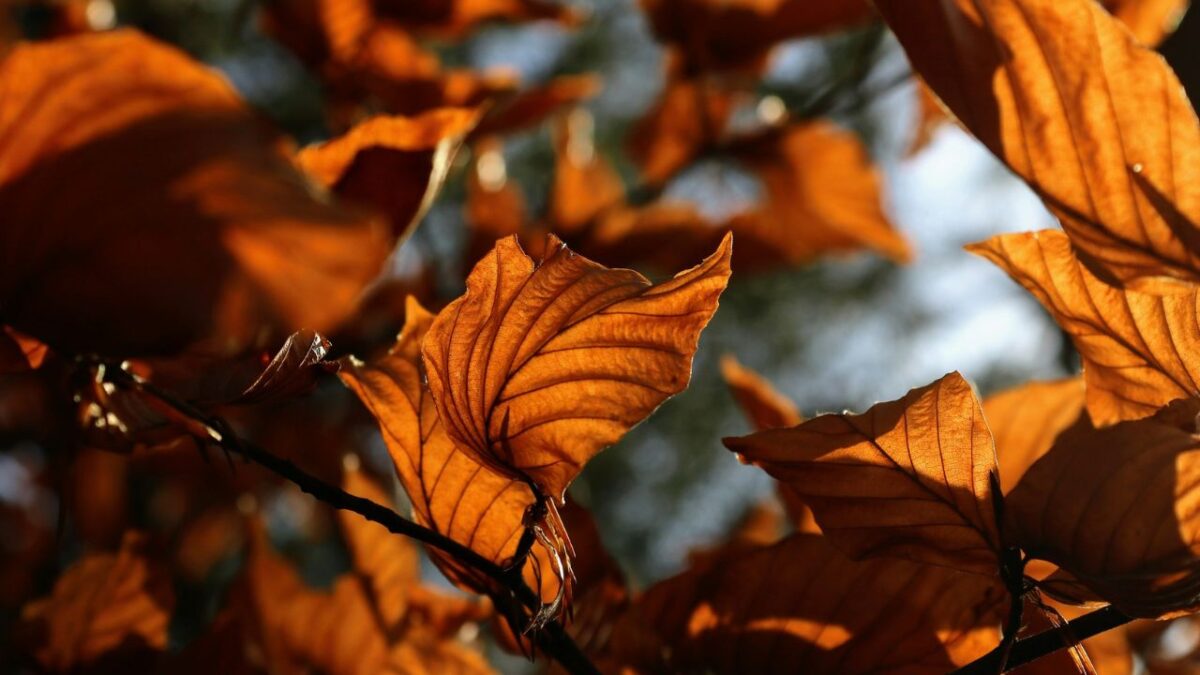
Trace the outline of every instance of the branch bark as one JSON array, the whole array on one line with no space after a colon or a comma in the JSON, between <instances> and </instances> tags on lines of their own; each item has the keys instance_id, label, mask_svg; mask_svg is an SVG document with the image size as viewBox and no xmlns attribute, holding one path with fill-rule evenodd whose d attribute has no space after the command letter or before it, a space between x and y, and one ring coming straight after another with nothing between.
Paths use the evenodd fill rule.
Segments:
<instances>
[{"instance_id":1,"label":"branch bark","mask_svg":"<svg viewBox=\"0 0 1200 675\"><path fill-rule=\"evenodd\" d=\"M1111 606L1106 606L1075 619L1059 627L1017 640L1011 647L1003 672L1007 672L1106 631L1128 623L1134 619ZM952 675L992 675L996 674L1003 644L973 662L955 671Z\"/></svg>"}]
</instances>

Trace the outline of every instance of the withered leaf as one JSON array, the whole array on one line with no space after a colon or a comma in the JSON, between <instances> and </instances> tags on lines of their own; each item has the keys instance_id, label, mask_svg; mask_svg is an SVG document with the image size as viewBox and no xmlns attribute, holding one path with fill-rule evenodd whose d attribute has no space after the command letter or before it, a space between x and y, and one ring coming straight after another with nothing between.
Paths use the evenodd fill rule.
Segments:
<instances>
[{"instance_id":1,"label":"withered leaf","mask_svg":"<svg viewBox=\"0 0 1200 675\"><path fill-rule=\"evenodd\" d=\"M984 399L982 407L994 440L1002 489L1005 494L1009 492L1032 464L1050 449L1058 435L1079 421L1084 412L1085 390L1081 377L1074 377L1053 381L1033 382L994 394Z\"/></svg>"},{"instance_id":2,"label":"withered leaf","mask_svg":"<svg viewBox=\"0 0 1200 675\"><path fill-rule=\"evenodd\" d=\"M1131 616L1157 618L1195 610L1200 590L1200 554L1196 505L1200 499L1200 444L1193 432L1195 427L1181 428L1168 416L1121 423L1101 430L1082 424L1061 434L1053 447L1027 471L1006 499L1006 531L1030 556L1055 563L1089 589Z\"/></svg>"},{"instance_id":3,"label":"withered leaf","mask_svg":"<svg viewBox=\"0 0 1200 675\"><path fill-rule=\"evenodd\" d=\"M431 391L447 433L463 451L503 476L532 481L557 501L588 459L611 444L668 398L686 387L700 333L714 312L730 275L731 239L726 237L717 251L699 265L655 286L632 270L608 269L574 253L550 237L545 257L539 262L524 254L514 236L500 241L469 275L466 294L443 309L429 329L421 348Z\"/></svg>"},{"instance_id":4,"label":"withered leaf","mask_svg":"<svg viewBox=\"0 0 1200 675\"><path fill-rule=\"evenodd\" d=\"M362 288L377 274L392 245L383 220L334 205L317 195L294 167L283 143L240 100L222 77L176 50L128 30L19 46L0 65L0 210L6 215L0 247L0 303L6 323L65 352L95 352L116 356L170 353L197 343L220 355L240 352L261 338L265 327L284 334L300 328L328 331L349 315Z\"/></svg>"},{"instance_id":5,"label":"withered leaf","mask_svg":"<svg viewBox=\"0 0 1200 675\"><path fill-rule=\"evenodd\" d=\"M1117 18L1122 21L1142 44L1152 47L1157 46L1165 37L1173 32L1190 4L1190 0L1102 0L1102 4Z\"/></svg>"},{"instance_id":6,"label":"withered leaf","mask_svg":"<svg viewBox=\"0 0 1200 675\"><path fill-rule=\"evenodd\" d=\"M1200 125L1180 83L1163 58L1139 42L1096 1L1081 0L881 0L875 4L904 47L917 72L964 125L1041 196L1079 249L1123 283L1136 284L1140 278L1167 275L1195 280L1200 277L1200 238L1195 227L1200 215L1200 190L1194 189L1200 158Z\"/></svg>"},{"instance_id":7,"label":"withered leaf","mask_svg":"<svg viewBox=\"0 0 1200 675\"><path fill-rule=\"evenodd\" d=\"M729 558L700 575L690 571L649 588L615 629L613 645L623 664L643 668L650 672L779 673L794 672L800 663L805 673L944 673L978 658L999 643L997 611L1004 607L1004 589L982 577L896 559L849 561L822 537L800 533L771 546Z\"/></svg>"},{"instance_id":8,"label":"withered leaf","mask_svg":"<svg viewBox=\"0 0 1200 675\"><path fill-rule=\"evenodd\" d=\"M469 109L447 108L430 111L418 117L376 117L358 125L344 135L324 143L303 149L296 156L297 164L322 185L347 201L373 207L390 216L393 236L402 241L415 228L445 178L451 161L461 141L477 122L478 112Z\"/></svg>"},{"instance_id":9,"label":"withered leaf","mask_svg":"<svg viewBox=\"0 0 1200 675\"><path fill-rule=\"evenodd\" d=\"M1200 328L1197 323L1197 287L1188 284L1165 282L1153 291L1141 292L1109 285L1073 254L1068 236L1055 230L1033 233L1002 235L967 248L992 261L1038 298L1072 340L1084 361L1084 378L1087 388L1087 409L1093 422L1100 425L1145 417L1174 400L1200 394L1195 367L1186 356L1200 351Z\"/></svg>"},{"instance_id":10,"label":"withered leaf","mask_svg":"<svg viewBox=\"0 0 1200 675\"><path fill-rule=\"evenodd\" d=\"M528 486L507 476L496 474L453 443L447 435L433 399L423 382L419 348L434 318L411 298L406 311L406 325L387 355L368 364L346 359L339 376L360 398L379 423L401 483L412 502L414 520L478 552L482 556L503 566L512 560L525 527L524 515L535 499ZM493 582L474 570L433 549L432 558L451 580L470 591L487 592ZM537 559L557 554L545 550L540 542L534 545L535 556L525 568L526 579L535 584ZM557 577L541 579L542 598L554 598L559 588Z\"/></svg>"},{"instance_id":11,"label":"withered leaf","mask_svg":"<svg viewBox=\"0 0 1200 675\"><path fill-rule=\"evenodd\" d=\"M174 606L174 598L169 573L147 557L145 535L127 531L119 552L91 554L78 561L59 578L50 596L31 602L22 609L21 627L34 635L34 656L42 667L51 672L73 672L106 659L132 667L145 667L166 648L168 623Z\"/></svg>"},{"instance_id":12,"label":"withered leaf","mask_svg":"<svg viewBox=\"0 0 1200 675\"><path fill-rule=\"evenodd\" d=\"M624 201L625 194L624 185L617 171L599 152L595 145L593 134L593 118L587 110L577 109L562 119L556 129L555 140L555 171L549 206L549 217L558 233L566 234L579 231L591 223L602 212Z\"/></svg>"},{"instance_id":13,"label":"withered leaf","mask_svg":"<svg viewBox=\"0 0 1200 675\"><path fill-rule=\"evenodd\" d=\"M993 500L996 461L992 438L971 386L957 373L951 373L935 383L913 390L897 401L879 403L863 414L826 414L791 428L762 431L745 437L724 439L726 446L792 488L812 508L818 523L830 542L855 559L879 555L896 556L991 576L996 574L998 553L1002 547Z\"/></svg>"},{"instance_id":14,"label":"withered leaf","mask_svg":"<svg viewBox=\"0 0 1200 675\"><path fill-rule=\"evenodd\" d=\"M234 401L238 403L250 404L304 393L314 388L319 371L331 369L332 365L324 360L332 344L323 336L313 331L300 331L290 336L253 381Z\"/></svg>"},{"instance_id":15,"label":"withered leaf","mask_svg":"<svg viewBox=\"0 0 1200 675\"><path fill-rule=\"evenodd\" d=\"M795 426L803 420L795 404L776 390L773 386L760 375L742 366L734 356L727 354L721 358L720 366L722 375L736 402L749 419L756 430L762 430Z\"/></svg>"}]
</instances>

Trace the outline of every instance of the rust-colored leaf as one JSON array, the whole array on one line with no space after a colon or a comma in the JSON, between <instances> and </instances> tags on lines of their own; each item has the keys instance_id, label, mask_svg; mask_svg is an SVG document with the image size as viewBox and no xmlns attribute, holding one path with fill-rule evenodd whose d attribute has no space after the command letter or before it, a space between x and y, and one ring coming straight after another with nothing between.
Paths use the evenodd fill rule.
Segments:
<instances>
[{"instance_id":1,"label":"rust-colored leaf","mask_svg":"<svg viewBox=\"0 0 1200 675\"><path fill-rule=\"evenodd\" d=\"M1007 495L1032 464L1050 449L1058 435L1079 421L1084 411L1085 391L1081 377L1074 377L1053 381L1033 382L989 396L983 402L982 407L994 440L1002 490Z\"/></svg>"},{"instance_id":2,"label":"rust-colored leaf","mask_svg":"<svg viewBox=\"0 0 1200 675\"><path fill-rule=\"evenodd\" d=\"M502 475L535 482L549 496L560 501L567 486L592 456L613 443L664 401L686 387L700 333L715 310L730 275L731 238L727 237L715 253L697 266L655 286L634 271L605 268L574 253L552 237L540 263L525 255L514 237L500 241L469 275L466 294L448 305L432 323L422 349L431 392L449 436L465 452Z\"/></svg>"},{"instance_id":3,"label":"rust-colored leaf","mask_svg":"<svg viewBox=\"0 0 1200 675\"><path fill-rule=\"evenodd\" d=\"M433 399L424 384L419 347L434 318L411 298L406 311L406 325L387 355L366 364L352 360L344 361L340 376L346 385L354 390L379 423L401 483L413 506L414 519L502 565L511 562L525 528L524 515L535 499L528 486L509 477L496 474L453 443L447 435ZM483 593L492 587L491 580L434 549L430 551L434 560L452 581L469 590ZM539 542L534 545L535 557L525 569L526 579L536 583L534 568L540 559L555 556ZM558 578L548 577L541 586L542 598L553 599L559 590Z\"/></svg>"},{"instance_id":4,"label":"rust-colored leaf","mask_svg":"<svg viewBox=\"0 0 1200 675\"><path fill-rule=\"evenodd\" d=\"M1176 28L1190 4L1190 0L1102 0L1102 4L1117 18L1123 22L1140 42L1148 47L1155 47Z\"/></svg>"},{"instance_id":5,"label":"rust-colored leaf","mask_svg":"<svg viewBox=\"0 0 1200 675\"><path fill-rule=\"evenodd\" d=\"M89 554L69 568L58 580L51 595L25 605L21 614L22 628L32 633L34 655L40 666L51 672L72 672L101 662L120 663L132 668L145 667L166 648L168 623L175 603L169 575L147 557L145 535L130 531L125 537L118 553Z\"/></svg>"},{"instance_id":6,"label":"rust-colored leaf","mask_svg":"<svg viewBox=\"0 0 1200 675\"><path fill-rule=\"evenodd\" d=\"M372 207L388 215L391 220L393 236L402 241L415 228L444 179L459 143L477 122L478 114L475 110L449 108L435 110L414 118L392 117L377 117L360 124L341 137L301 150L296 157L298 165L321 184L349 202Z\"/></svg>"},{"instance_id":7,"label":"rust-colored leaf","mask_svg":"<svg viewBox=\"0 0 1200 675\"><path fill-rule=\"evenodd\" d=\"M549 206L549 217L557 232L564 236L581 230L592 223L600 213L624 201L625 194L624 185L616 170L597 150L593 136L593 118L587 110L577 109L562 119L556 130L555 141L556 157L554 179Z\"/></svg>"},{"instance_id":8,"label":"rust-colored leaf","mask_svg":"<svg viewBox=\"0 0 1200 675\"><path fill-rule=\"evenodd\" d=\"M996 460L991 435L971 386L956 372L932 384L910 391L903 399L877 404L864 414L827 414L788 429L775 429L724 441L727 447L787 484L812 508L818 523L830 542L854 558L889 555L995 576L1001 541L993 503Z\"/></svg>"},{"instance_id":9,"label":"rust-colored leaf","mask_svg":"<svg viewBox=\"0 0 1200 675\"><path fill-rule=\"evenodd\" d=\"M765 202L759 210L733 219L734 232L767 244L762 254L794 264L807 262L822 254L870 249L898 262L907 262L912 255L909 245L897 231L883 209L881 177L861 142L853 133L838 128L827 122L816 121L790 126L738 147L736 155L747 168L757 174L765 189Z\"/></svg>"},{"instance_id":10,"label":"rust-colored leaf","mask_svg":"<svg viewBox=\"0 0 1200 675\"><path fill-rule=\"evenodd\" d=\"M1200 328L1197 323L1197 287L1167 282L1151 293L1110 286L1074 255L1067 236L1055 230L1034 233L1003 235L967 248L992 261L1038 298L1073 341L1083 359L1088 413L1098 426L1145 417L1174 400L1200 394L1195 367L1186 355L1200 353Z\"/></svg>"},{"instance_id":11,"label":"rust-colored leaf","mask_svg":"<svg viewBox=\"0 0 1200 675\"><path fill-rule=\"evenodd\" d=\"M819 536L798 534L779 543L727 559L701 574L690 570L649 588L615 629L614 644L623 664L654 672L791 673L801 664L805 673L851 675L857 673L945 673L982 655L999 643L997 610L1004 606L1004 589L982 577L896 559L880 559L858 562L847 559Z\"/></svg>"},{"instance_id":12,"label":"rust-colored leaf","mask_svg":"<svg viewBox=\"0 0 1200 675\"><path fill-rule=\"evenodd\" d=\"M222 355L243 350L263 337L263 328L329 330L349 315L362 288L375 276L392 248L386 225L376 218L335 206L318 196L295 169L280 139L246 108L223 78L175 50L128 30L20 46L0 64L0 209L6 216L0 248L0 303L7 323L65 352L96 352L118 356L172 352L197 342ZM82 186L63 193L63 184Z\"/></svg>"},{"instance_id":13,"label":"rust-colored leaf","mask_svg":"<svg viewBox=\"0 0 1200 675\"><path fill-rule=\"evenodd\" d=\"M1141 44L1094 0L880 0L876 5L903 44L917 72L964 125L1038 193L1062 223L1074 245L1123 283L1136 284L1141 278L1167 275L1195 280L1200 277L1200 234L1196 230L1200 208L1196 167L1200 165L1200 125L1179 81L1161 57Z\"/></svg>"},{"instance_id":14,"label":"rust-colored leaf","mask_svg":"<svg viewBox=\"0 0 1200 675\"><path fill-rule=\"evenodd\" d=\"M765 378L741 365L733 355L723 355L720 365L722 375L734 398L755 429L760 431L769 429L795 426L802 421L801 414L794 403L775 389Z\"/></svg>"},{"instance_id":15,"label":"rust-colored leaf","mask_svg":"<svg viewBox=\"0 0 1200 675\"><path fill-rule=\"evenodd\" d=\"M1196 504L1200 497L1200 448L1192 425L1181 429L1171 415L1128 422L1101 429L1079 424L1060 435L1052 448L1027 471L1006 499L1006 531L1030 556L1053 562L1100 597L1132 616L1157 618L1196 610L1200 579L1200 553Z\"/></svg>"}]
</instances>

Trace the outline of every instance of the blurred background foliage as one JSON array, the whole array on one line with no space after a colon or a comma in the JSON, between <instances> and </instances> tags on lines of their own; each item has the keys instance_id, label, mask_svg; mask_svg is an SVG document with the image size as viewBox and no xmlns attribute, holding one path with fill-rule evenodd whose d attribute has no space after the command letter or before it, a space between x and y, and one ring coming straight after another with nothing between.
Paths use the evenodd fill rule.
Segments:
<instances>
[{"instance_id":1,"label":"blurred background foliage","mask_svg":"<svg viewBox=\"0 0 1200 675\"><path fill-rule=\"evenodd\" d=\"M1035 230L1052 224L1035 197L971 139L952 125L943 125L924 149L910 153L918 111L914 84L898 44L877 24L834 35L786 42L773 51L756 102L782 103L795 117L826 116L859 134L884 174L886 209L917 252L911 265L900 266L868 253L827 259L805 266L734 277L697 356L691 387L591 463L570 492L593 512L606 544L638 587L681 569L689 550L717 542L746 511L774 489L766 473L740 466L719 440L749 430L721 380L717 360L728 352L767 376L808 415L845 408L859 410L958 369L986 392L1028 380L1056 377L1078 367L1069 345L1034 300L992 266L962 251L961 246L998 232ZM597 73L605 88L585 105L594 115L596 150L616 164L630 187L639 180L624 141L634 123L654 104L664 85L663 54L635 0L592 0L578 4L588 18L575 28L549 23L484 26L462 41L432 43L445 64L480 69L510 68L530 85L564 74ZM95 0L87 6L88 21L137 27L221 70L250 103L303 144L327 137L321 84L293 55L261 30L257 0ZM436 261L437 292L445 299L461 293L465 272L462 252L469 234L463 218L469 151L462 152L444 190L413 239L397 254L389 269L397 276L412 268L414 256ZM327 515L305 496L283 489L261 505L279 547L300 564L310 582L326 583L348 564ZM693 201L715 218L762 192L753 175L720 160L701 160L665 185L665 194ZM545 213L555 161L549 124L506 137L507 174L523 186L531 214ZM59 514L60 486L24 483L40 463L58 461L27 442L0 455L0 502L8 506L36 504L40 513ZM221 561L206 577L181 591L173 638L184 642L211 617L238 565L237 558ZM1195 58L1199 18L1193 12L1163 48L1192 92L1200 90L1200 59ZM135 480L128 486L137 522L152 523L171 506ZM354 405L335 381L305 400L291 405L324 413ZM373 423L364 419L355 442L385 476L389 460ZM32 37L52 31L53 13L36 4L18 9L20 26ZM72 524L48 514L42 526L58 529L58 560L73 559ZM89 457L95 477L123 458ZM46 569L31 585L44 593L56 573ZM0 533L16 557L20 532ZM300 455L316 449L296 447L288 451Z\"/></svg>"}]
</instances>

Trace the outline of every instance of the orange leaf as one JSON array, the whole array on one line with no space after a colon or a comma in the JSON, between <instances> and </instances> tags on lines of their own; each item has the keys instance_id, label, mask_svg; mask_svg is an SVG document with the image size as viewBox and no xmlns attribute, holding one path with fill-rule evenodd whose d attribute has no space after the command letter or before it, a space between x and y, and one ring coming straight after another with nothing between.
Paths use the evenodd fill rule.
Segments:
<instances>
[{"instance_id":1,"label":"orange leaf","mask_svg":"<svg viewBox=\"0 0 1200 675\"><path fill-rule=\"evenodd\" d=\"M7 323L63 351L127 355L171 352L208 338L207 349L222 354L237 353L262 338L263 328L329 330L349 315L361 290L378 272L392 245L385 225L377 219L335 206L311 192L281 143L241 101L222 77L173 49L127 30L18 47L0 65L0 207L6 222L0 242L0 299Z\"/></svg>"},{"instance_id":2,"label":"orange leaf","mask_svg":"<svg viewBox=\"0 0 1200 675\"><path fill-rule=\"evenodd\" d=\"M1169 415L1128 422L1102 429L1080 424L1061 434L1051 449L1028 470L1006 499L1006 531L1030 556L1055 563L1096 594L1130 616L1158 618L1196 610L1200 583L1200 525L1196 517L1200 490L1200 444L1194 434L1194 421L1182 430Z\"/></svg>"},{"instance_id":3,"label":"orange leaf","mask_svg":"<svg viewBox=\"0 0 1200 675\"><path fill-rule=\"evenodd\" d=\"M807 262L822 254L870 249L901 263L911 260L911 249L883 211L881 178L860 140L852 133L838 128L827 122L818 121L794 125L739 146L736 155L746 167L758 175L766 191L765 203L759 211L734 219L733 228L738 234L764 242L770 256L793 264Z\"/></svg>"},{"instance_id":4,"label":"orange leaf","mask_svg":"<svg viewBox=\"0 0 1200 675\"><path fill-rule=\"evenodd\" d=\"M34 654L39 664L51 672L73 672L101 662L120 663L126 668L140 669L166 648L168 623L175 603L169 573L146 558L147 541L141 533L128 532L118 553L89 554L74 564L58 579L50 596L31 602L22 609L21 626L35 635Z\"/></svg>"},{"instance_id":5,"label":"orange leaf","mask_svg":"<svg viewBox=\"0 0 1200 675\"><path fill-rule=\"evenodd\" d=\"M411 298L406 311L406 325L387 355L368 364L344 359L340 377L360 398L379 423L401 483L412 502L414 520L478 552L486 558L503 566L512 560L525 527L523 518L535 499L527 485L495 473L454 444L446 434L433 399L425 387L420 362L420 345L434 318ZM463 588L484 593L493 586L490 579L431 548L432 558L451 580ZM542 598L554 598L560 586L556 577L549 577L541 587ZM552 557L558 553L545 550L540 542L533 548L538 557ZM526 578L535 582L533 567L539 563L534 558L526 568Z\"/></svg>"},{"instance_id":6,"label":"orange leaf","mask_svg":"<svg viewBox=\"0 0 1200 675\"><path fill-rule=\"evenodd\" d=\"M740 438L726 438L725 445L789 485L813 510L818 523L830 542L855 559L880 555L897 556L994 577L997 570L997 555L1003 546L996 522L993 489L997 464L991 436L971 386L956 372L932 384L913 390L900 400L878 404L863 414L826 414L789 429L768 430Z\"/></svg>"},{"instance_id":7,"label":"orange leaf","mask_svg":"<svg viewBox=\"0 0 1200 675\"><path fill-rule=\"evenodd\" d=\"M593 117L585 109L576 109L566 116L556 128L555 141L555 164L554 181L549 204L549 218L554 225L555 231L564 235L582 230L604 211L623 202L625 195L624 184L613 166L598 153L593 136Z\"/></svg>"},{"instance_id":8,"label":"orange leaf","mask_svg":"<svg viewBox=\"0 0 1200 675\"><path fill-rule=\"evenodd\" d=\"M1155 47L1168 35L1174 32L1190 4L1190 0L1102 0L1102 4L1117 18L1123 22L1141 43L1150 47Z\"/></svg>"},{"instance_id":9,"label":"orange leaf","mask_svg":"<svg viewBox=\"0 0 1200 675\"><path fill-rule=\"evenodd\" d=\"M739 406L755 428L760 431L768 429L794 426L803 421L800 412L792 401L780 393L760 375L742 366L734 356L728 354L722 357L720 365L723 378Z\"/></svg>"},{"instance_id":10,"label":"orange leaf","mask_svg":"<svg viewBox=\"0 0 1200 675\"><path fill-rule=\"evenodd\" d=\"M771 546L726 559L701 575L690 570L649 588L615 630L614 645L626 664L644 668L647 672L790 673L801 663L804 673L849 675L871 673L945 673L984 654L999 642L997 610L1004 605L1003 589L981 577L895 559L849 561L820 536L799 534Z\"/></svg>"},{"instance_id":11,"label":"orange leaf","mask_svg":"<svg viewBox=\"0 0 1200 675\"><path fill-rule=\"evenodd\" d=\"M1200 125L1179 81L1161 57L1140 43L1094 0L880 0L875 3L904 46L916 70L967 129L1039 193L1079 249L1123 283L1160 275L1200 279L1200 238L1195 223L1200 222L1200 168Z\"/></svg>"},{"instance_id":12,"label":"orange leaf","mask_svg":"<svg viewBox=\"0 0 1200 675\"><path fill-rule=\"evenodd\" d=\"M1032 233L1003 235L966 248L992 261L1038 298L1072 340L1083 358L1088 411L1093 422L1102 425L1145 417L1174 400L1200 394L1196 373L1186 355L1200 353L1200 328L1197 323L1197 296L1200 290L1190 285L1165 282L1154 292L1142 292L1110 286L1073 255L1068 237L1057 230Z\"/></svg>"},{"instance_id":13,"label":"orange leaf","mask_svg":"<svg viewBox=\"0 0 1200 675\"><path fill-rule=\"evenodd\" d=\"M376 208L391 218L393 236L403 241L414 229L438 191L460 142L476 123L479 115L474 110L446 108L434 110L415 118L391 117L376 117L360 124L341 137L301 150L296 157L297 164L318 182L349 202Z\"/></svg>"},{"instance_id":14,"label":"orange leaf","mask_svg":"<svg viewBox=\"0 0 1200 675\"><path fill-rule=\"evenodd\" d=\"M466 294L448 305L434 320L422 348L430 390L448 434L464 452L503 475L536 483L548 496L560 501L566 488L590 458L616 441L669 397L686 388L700 332L712 316L730 275L731 238L727 237L715 253L697 266L657 286L631 270L608 269L573 253L553 237L548 240L547 255L539 262L528 257L512 237L500 241L469 275Z\"/></svg>"},{"instance_id":15,"label":"orange leaf","mask_svg":"<svg viewBox=\"0 0 1200 675\"><path fill-rule=\"evenodd\" d=\"M1006 495L1035 461L1047 452L1061 433L1079 421L1084 409L1084 387L1081 378L1074 377L1055 381L1033 382L989 396L983 402L982 407L994 440L1002 489Z\"/></svg>"}]
</instances>

